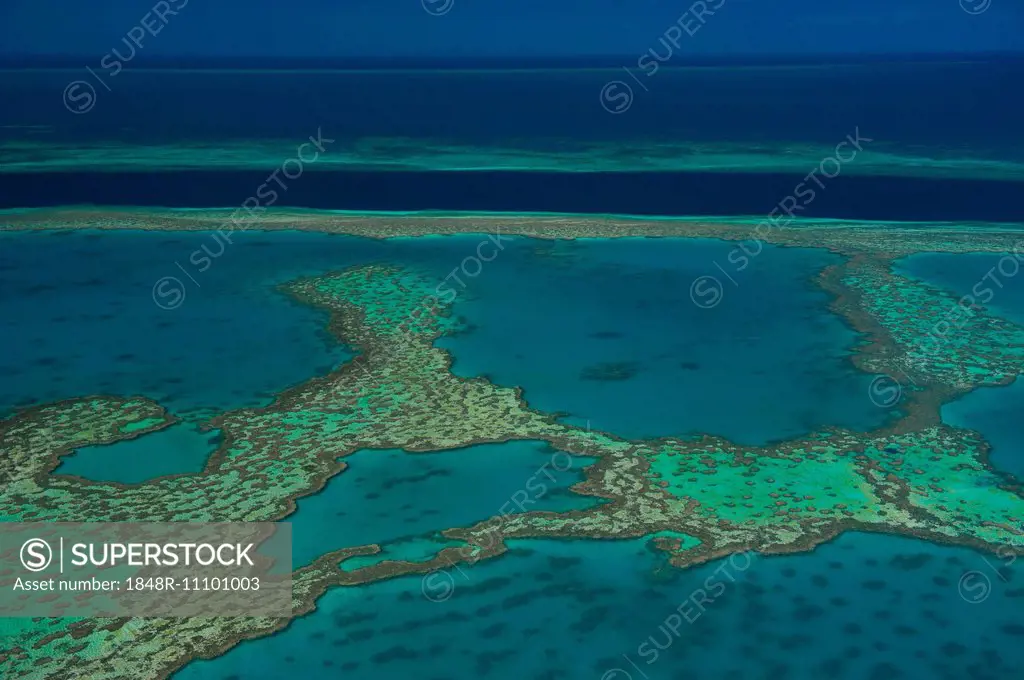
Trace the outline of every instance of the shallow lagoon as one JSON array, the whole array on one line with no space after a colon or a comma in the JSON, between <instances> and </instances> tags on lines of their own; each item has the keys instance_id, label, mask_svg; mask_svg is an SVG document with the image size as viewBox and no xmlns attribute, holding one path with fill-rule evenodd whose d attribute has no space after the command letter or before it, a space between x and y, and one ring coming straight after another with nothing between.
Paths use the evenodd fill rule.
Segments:
<instances>
[{"instance_id":1,"label":"shallow lagoon","mask_svg":"<svg viewBox=\"0 0 1024 680\"><path fill-rule=\"evenodd\" d=\"M821 251L767 247L739 271L735 244L722 241L630 238L536 244L532 253L517 249L487 265L457 310L471 321L473 331L439 341L454 354L456 375L486 375L499 385L522 386L529 405L547 412L568 412L570 422L634 438L711 433L753 446L793 437L830 424L864 430L880 425L886 414L867 399L870 376L857 374L847 357L857 336L827 309L828 295L813 287L811 277L840 258ZM718 295L692 296L694 280L712 276L704 285L718 286Z\"/></svg>"},{"instance_id":2,"label":"shallow lagoon","mask_svg":"<svg viewBox=\"0 0 1024 680\"><path fill-rule=\"evenodd\" d=\"M345 564L347 569L367 565L383 559L424 559L441 549L429 537L446 528L470 525L504 513L543 510L561 512L596 506L600 499L578 495L567 490L573 484L583 480L583 469L596 460L556 452L543 442L513 441L499 444L480 445L434 453L406 453L400 450L361 450L344 459L350 468L330 480L323 491L297 501L297 511L286 519L293 527L293 566L302 566L333 549L377 543L394 545L383 547L386 554Z\"/></svg>"},{"instance_id":3,"label":"shallow lagoon","mask_svg":"<svg viewBox=\"0 0 1024 680\"><path fill-rule=\"evenodd\" d=\"M1024 595L1017 567L969 551L883 535L848 534L808 555L736 557L689 570L668 569L644 541L512 541L512 554L449 574L455 587L443 602L426 598L421 577L400 578L361 587L332 589L319 601L317 611L269 638L244 643L217 660L195 662L174 676L176 680L275 680L282 677L425 678L463 677L634 680L773 678L901 678L907 680L1010 677L1024 663L1019 608ZM702 589L708 597L703 611L693 603Z\"/></svg>"},{"instance_id":4,"label":"shallow lagoon","mask_svg":"<svg viewBox=\"0 0 1024 680\"><path fill-rule=\"evenodd\" d=\"M329 591L316 612L270 638L245 643L220 659L190 665L175 676L187 680L336 674L381 678L471 672L476 676L539 677L554 670L579 678L665 677L900 677L911 678L1007 676L1023 663L1014 567L970 552L886 536L846 536L808 555L727 561L681 572L667 567L646 541L516 541L511 555L450 574L456 587L450 600L430 602L418 577ZM721 303L704 310L690 300L690 283L728 261L731 243L662 240L543 242L517 238L460 291L453 310L465 318L468 332L440 342L454 353L454 371L522 387L530 405L627 436L710 431L741 441L762 442L831 424L868 428L885 416L867 400L865 378L852 372L847 355L857 336L825 310L826 296L810 286L810 276L837 258L815 250L769 249L724 283ZM346 361L351 352L323 332L324 315L291 302L272 289L275 282L363 262L406 263L441 279L477 247L480 236L373 241L311 234L246 234L195 283L179 309L161 310L151 299L152 284L202 243L209 234L4 234L0 310L12 348L1 357L3 405L69 397L102 391L153 396L183 415L266 402L274 392ZM318 494L301 500L295 516L297 565L336 547L382 540L390 557L425 558L435 546L437 529L494 515L546 458L537 444L515 442L422 456L393 451L360 451L349 459L353 467ZM666 621L725 568L734 578L699 617L666 634ZM115 448L79 452L64 469L101 480ZM439 515L424 514L412 497L393 501L395 489L413 478ZM593 501L564 493L575 471L544 501L561 510ZM39 258L62 256L69 266L45 276L15 249ZM181 456L181 471L194 471L195 457ZM527 644L542 646L540 654L520 654Z\"/></svg>"},{"instance_id":5,"label":"shallow lagoon","mask_svg":"<svg viewBox=\"0 0 1024 680\"><path fill-rule=\"evenodd\" d=\"M210 455L216 450L220 440L219 431L202 431L196 423L185 421L135 439L126 440L103 446L84 447L62 458L55 474L74 475L98 481L110 481L125 484L135 484L166 475L179 474L197 474L202 472Z\"/></svg>"},{"instance_id":6,"label":"shallow lagoon","mask_svg":"<svg viewBox=\"0 0 1024 680\"><path fill-rule=\"evenodd\" d=\"M827 296L810 285L812 275L838 258L820 251L766 247L744 272L731 271L720 305L705 310L693 304L689 291L694 278L716 273L716 264L726 264L735 245L709 240L643 239L554 242L515 238L474 277L463 276L452 310L467 322L467 332L438 342L454 354L454 372L464 376L487 375L498 384L523 388L531 407L563 413L575 423L631 437L709 432L753 444L799 435L830 424L864 430L880 424L887 415L865 398L870 377L856 374L847 358L856 336L825 308ZM295 232L243 233L203 272L191 262L204 245L216 252L211 233L104 232L0 234L0 329L7 347L0 359L0 410L89 394L146 395L179 414L266 404L280 390L338 366L353 354L325 331L326 314L293 302L273 287L294 278L371 262L412 266L440 282L488 237L475 235L378 240ZM175 275L186 293L179 307L165 310L153 302L154 283ZM64 264L59 268L42 266L52 258Z\"/></svg>"},{"instance_id":7,"label":"shallow lagoon","mask_svg":"<svg viewBox=\"0 0 1024 680\"><path fill-rule=\"evenodd\" d=\"M900 272L962 296L973 294L991 313L1024 326L1024 275L1006 256L992 253L966 253L962 254L922 253L901 260L896 267ZM1021 416L1024 412L1024 381L1019 379L1009 386L978 389L943 408L942 416L945 423L979 431L992 447L990 457L993 466L1024 479L1024 449L1020 437Z\"/></svg>"}]
</instances>

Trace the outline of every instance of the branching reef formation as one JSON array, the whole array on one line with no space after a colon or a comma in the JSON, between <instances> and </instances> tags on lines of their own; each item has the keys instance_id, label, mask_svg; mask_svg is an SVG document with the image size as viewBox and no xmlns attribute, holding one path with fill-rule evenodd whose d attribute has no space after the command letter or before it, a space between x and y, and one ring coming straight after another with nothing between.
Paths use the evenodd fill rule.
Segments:
<instances>
[{"instance_id":1,"label":"branching reef formation","mask_svg":"<svg viewBox=\"0 0 1024 680\"><path fill-rule=\"evenodd\" d=\"M978 387L1008 383L1024 370L1024 329L992 315L977 304L896 274L893 259L918 250L1012 252L1022 231L937 229L819 226L772 230L758 239L785 245L825 247L844 255L844 261L818 274L816 282L833 296L832 308L864 336L852 359L858 368L891 379L903 393L898 416L870 434L831 429L774 446L747 448L716 437L635 441L569 426L530 408L517 390L452 375L450 357L434 341L463 327L435 295L436 282L412 270L382 265L364 266L283 286L295 299L330 311L330 330L360 353L335 371L282 392L269 406L220 413L206 424L223 432L223 440L201 474L169 476L130 486L53 474L61 457L80 447L143 436L171 425L177 419L149 399L93 396L27 409L0 423L0 514L9 521L272 521L288 518L298 499L316 492L347 467L343 458L361 449L404 449L412 455L488 442L539 440L564 453L596 458L572 491L606 501L591 508L562 513L530 511L527 506L471 526L446 528L443 535L456 543L423 562L384 561L349 571L338 567L347 558L379 554L379 545L341 546L294 573L294 617L309 612L327 588L431 571L502 555L506 539L527 537L614 539L649 536L682 568L745 550L770 554L809 550L847 530L888 532L991 551L1024 552L1024 494L1016 480L989 467L986 444L977 433L942 424L939 406ZM289 619L267 618L25 620L9 625L0 652L0 669L4 678L161 678L195 658L213 658L243 640L267 635L287 625ZM438 232L503 230L558 238L651 232L630 221L567 218L439 220ZM650 222L675 236L713 236L750 243L749 225ZM371 218L327 216L324 221L348 219L366 233ZM401 233L419 233L425 218L411 217ZM82 211L53 213L67 226L68 215L95 224ZM184 217L169 214L159 228L176 228ZM142 226L147 218L121 216L123 226ZM402 220L378 217L381 232Z\"/></svg>"}]
</instances>

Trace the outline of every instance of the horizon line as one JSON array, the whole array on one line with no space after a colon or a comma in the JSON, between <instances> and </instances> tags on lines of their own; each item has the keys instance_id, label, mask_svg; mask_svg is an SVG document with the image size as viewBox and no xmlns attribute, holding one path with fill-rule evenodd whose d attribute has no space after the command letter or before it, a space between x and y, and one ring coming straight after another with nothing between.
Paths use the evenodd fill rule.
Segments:
<instances>
[{"instance_id":1,"label":"horizon line","mask_svg":"<svg viewBox=\"0 0 1024 680\"><path fill-rule=\"evenodd\" d=\"M459 70L600 69L629 68L637 58L637 54L618 55L554 56L421 57L411 56L366 57L277 57L255 56L221 57L139 57L132 60L132 68L156 70L357 70L376 71ZM852 53L711 55L678 60L663 64L662 68L680 68L814 66L895 63L974 63L990 61L1024 61L1024 52L950 52L946 53ZM88 65L95 55L0 55L0 70L50 70L80 68Z\"/></svg>"}]
</instances>

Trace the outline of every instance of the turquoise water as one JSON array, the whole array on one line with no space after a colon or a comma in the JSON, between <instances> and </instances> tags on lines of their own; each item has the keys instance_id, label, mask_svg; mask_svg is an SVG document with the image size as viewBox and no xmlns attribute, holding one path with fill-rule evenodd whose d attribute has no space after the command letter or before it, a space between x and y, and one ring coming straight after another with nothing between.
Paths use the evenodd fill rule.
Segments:
<instances>
[{"instance_id":1,"label":"turquoise water","mask_svg":"<svg viewBox=\"0 0 1024 680\"><path fill-rule=\"evenodd\" d=\"M1024 263L1015 264L1012 256L988 253L945 254L940 253L922 253L903 259L898 264L898 270L905 274L951 291L961 296L972 295L992 313L1024 326L1024 273L1018 270ZM944 407L942 411L943 420L953 425L979 431L992 446L991 461L995 467L1024 479L1024 446L1021 442L1019 424L1024 413L1024 381L1019 379L1010 386L979 389Z\"/></svg>"},{"instance_id":2,"label":"turquoise water","mask_svg":"<svg viewBox=\"0 0 1024 680\"><path fill-rule=\"evenodd\" d=\"M437 598L418 576L329 591L315 611L272 637L243 644L219 659L191 664L175 676L187 680L307 677L426 678L468 677L651 680L662 678L1003 678L1024 666L1019 565L964 550L875 535L849 535L806 555L728 560L685 571L669 568L648 541L516 541L510 556L445 573L452 597ZM858 337L826 309L827 297L810 284L812 275L838 258L818 250L766 248L744 271L721 271L736 245L716 241L656 240L553 242L516 239L458 289L453 311L464 318L468 331L440 342L454 354L454 371L521 387L530 405L627 436L711 432L754 444L830 425L867 429L887 416L864 398L870 377L854 374L847 356ZM139 479L200 469L217 434L187 431L212 410L264 403L277 391L337 366L352 354L324 331L325 315L289 301L272 286L299 276L375 261L409 265L440 281L476 250L483 236L374 240L300 233L244 234L206 272L177 270L210 234L88 233L0 234L0 322L6 350L0 357L0 410L91 393L152 396L186 419L186 424L114 446L83 449L63 463L61 471L96 479ZM350 570L386 559L425 559L442 544L437 531L514 510L514 497L553 455L539 442L507 442L433 454L364 449L346 459L351 467L317 494L300 500L294 516L294 562L300 565L331 549L382 541L386 553L345 564ZM568 510L596 502L567 492L587 460L576 459L528 509ZM179 271L187 297L178 309L162 309L151 299L154 282ZM703 310L689 296L695 277L720 276L724 285L721 304ZM1012 418L988 424L974 423L1005 454L991 427L1009 435ZM701 612L693 597L699 589L712 598Z\"/></svg>"},{"instance_id":3,"label":"turquoise water","mask_svg":"<svg viewBox=\"0 0 1024 680\"><path fill-rule=\"evenodd\" d=\"M0 360L0 412L19 406L91 394L144 395L155 399L176 413L208 408L224 409L266 404L273 393L331 368L352 355L323 331L327 315L293 303L269 287L308 266L310 273L329 268L329 254L315 255L328 239L302 244L283 234L274 241L280 247L291 245L296 258L274 266L271 249L259 247L258 239L237 241L205 274L195 276L201 287L191 287L182 307L167 311L154 304L152 290L157 278L175 274L188 281L173 263L178 260L188 267L190 254L211 242L207 234L89 233L0 234L0 330L6 349Z\"/></svg>"},{"instance_id":4,"label":"turquoise water","mask_svg":"<svg viewBox=\"0 0 1024 680\"><path fill-rule=\"evenodd\" d=\"M274 680L291 677L402 678L488 677L497 680L532 678L630 680L781 678L791 679L894 678L917 680L1015 677L1024 662L1024 632L1019 613L1024 597L1019 566L964 549L938 546L903 538L848 534L808 555L736 557L689 570L667 569L643 541L515 541L510 555L450 573L451 597L438 603L424 597L421 577L401 578L361 587L332 589L319 602L318 609L272 637L243 643L219 659L195 662L174 676L176 680Z\"/></svg>"},{"instance_id":5,"label":"turquoise water","mask_svg":"<svg viewBox=\"0 0 1024 680\"><path fill-rule=\"evenodd\" d=\"M323 492L298 500L296 512L287 518L293 528L293 564L300 567L332 549L376 543L398 543L385 558L424 555L423 546L410 539L458 526L467 526L503 513L540 510L563 511L593 507L601 501L568 492L570 485L583 480L583 469L596 460L557 453L542 442L514 441L498 444L480 445L428 454L412 454L397 450L362 450L344 459L350 468L329 481Z\"/></svg>"},{"instance_id":6,"label":"turquoise water","mask_svg":"<svg viewBox=\"0 0 1024 680\"><path fill-rule=\"evenodd\" d=\"M464 543L444 538L441 533L402 539L380 544L381 552L374 555L352 557L344 561L340 566L343 571L353 571L387 561L423 562L430 559L443 549L449 547L464 547Z\"/></svg>"},{"instance_id":7,"label":"turquoise water","mask_svg":"<svg viewBox=\"0 0 1024 680\"><path fill-rule=\"evenodd\" d=\"M918 253L898 261L896 268L898 272L954 292L961 296L971 295L992 313L1024 326L1024 256L1017 258L1011 254L985 253Z\"/></svg>"},{"instance_id":8,"label":"turquoise water","mask_svg":"<svg viewBox=\"0 0 1024 680\"><path fill-rule=\"evenodd\" d=\"M709 432L754 445L797 436L829 424L864 430L881 425L886 414L864 399L871 377L857 374L846 356L858 337L827 309L828 296L811 286L812 275L840 259L823 251L768 247L741 272L729 260L737 245L717 240L628 239L535 244L533 251L516 250L488 265L467 291L457 310L474 324L472 332L444 339L439 344L455 354L454 372L463 376L485 375L498 384L523 387L530 406L549 412L568 412L570 422L634 438ZM720 303L710 309L696 306L690 292L695 278L716 274L724 289ZM609 365L623 367L616 379L600 380L598 368ZM716 266L728 267L731 281Z\"/></svg>"},{"instance_id":9,"label":"turquoise water","mask_svg":"<svg viewBox=\"0 0 1024 680\"><path fill-rule=\"evenodd\" d=\"M461 375L488 375L498 384L523 387L531 407L566 413L572 422L629 436L710 432L748 443L762 443L831 425L863 429L879 425L887 414L864 398L870 377L855 374L847 357L857 337L825 308L827 297L809 285L812 275L838 258L818 250L766 248L744 272L732 271L721 304L709 310L696 307L688 292L695 277L716 273L736 246L725 242L670 239L589 240L557 243L518 238L511 241L473 277L460 273L453 310L467 321L469 332L440 342L454 353L454 370ZM205 247L219 253L211 233L56 232L0 234L0 333L6 340L0 360L0 410L94 393L150 396L177 414L263 404L282 389L339 365L352 354L324 331L326 315L290 301L273 287L294 278L370 262L391 262L414 267L441 282L488 238L477 235L379 240L305 233L239 233L204 272L192 264ZM166 311L153 302L154 283L165 276L178 276L186 295L180 307ZM604 364L619 366L618 380L607 380Z\"/></svg>"},{"instance_id":10,"label":"turquoise water","mask_svg":"<svg viewBox=\"0 0 1024 680\"><path fill-rule=\"evenodd\" d=\"M63 458L54 474L76 475L96 481L108 481L126 484L138 483L166 475L202 472L209 457L219 445L219 430L201 432L194 422L182 422L159 431L147 434L141 437L104 446L84 447Z\"/></svg>"},{"instance_id":11,"label":"turquoise water","mask_svg":"<svg viewBox=\"0 0 1024 680\"><path fill-rule=\"evenodd\" d=\"M1011 386L988 388L976 390L955 402L945 405L942 410L942 419L949 424L979 431L991 446L990 457L991 464L997 469L1014 474L1019 479L1024 480L1024 445L1021 441L1020 419L1024 412L1024 381L1019 378Z\"/></svg>"}]
</instances>

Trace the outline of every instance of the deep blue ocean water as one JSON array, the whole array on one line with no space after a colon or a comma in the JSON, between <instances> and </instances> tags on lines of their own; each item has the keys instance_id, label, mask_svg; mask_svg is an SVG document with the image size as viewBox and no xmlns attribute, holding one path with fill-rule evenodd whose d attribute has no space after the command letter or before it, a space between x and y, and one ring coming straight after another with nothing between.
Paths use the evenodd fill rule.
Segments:
<instances>
[{"instance_id":1,"label":"deep blue ocean water","mask_svg":"<svg viewBox=\"0 0 1024 680\"><path fill-rule=\"evenodd\" d=\"M804 173L723 173L705 172L556 173L544 172L397 172L316 171L306 173L275 202L277 206L366 211L456 211L545 212L650 215L757 215L763 220L782 198L790 195L814 166L812 162ZM7 174L0 188L0 208L76 205L154 205L184 208L238 206L267 181L268 170L246 171L79 172ZM862 220L942 221L947 220L1024 221L1020 182L1012 181L863 176L839 174L799 216Z\"/></svg>"},{"instance_id":2,"label":"deep blue ocean water","mask_svg":"<svg viewBox=\"0 0 1024 680\"><path fill-rule=\"evenodd\" d=\"M688 570L669 569L644 541L514 541L512 554L428 580L411 577L328 591L315 612L269 638L244 643L216 660L195 662L174 676L176 680L275 680L288 677L405 678L552 678L596 680L744 679L748 678L953 680L1015 677L1024 662L1020 608L1024 595L1020 566L964 549L938 546L903 538L852 533L805 555L736 557ZM425 597L442 578L455 587L445 601ZM708 596L703 613L697 605L700 589Z\"/></svg>"},{"instance_id":3,"label":"deep blue ocean water","mask_svg":"<svg viewBox=\"0 0 1024 680\"><path fill-rule=\"evenodd\" d=\"M1024 326L1024 268L1024 264L1010 255L987 253L921 253L905 258L898 263L898 271L963 296L972 295L992 313ZM1024 409L1024 382L1019 379L1009 386L979 389L944 407L942 413L944 422L981 432L992 447L991 460L995 467L1024 479L1024 448L1020 436L1020 424Z\"/></svg>"},{"instance_id":4,"label":"deep blue ocean water","mask_svg":"<svg viewBox=\"0 0 1024 680\"><path fill-rule=\"evenodd\" d=\"M79 142L98 139L144 142L260 138L301 139L321 128L344 143L358 138L399 137L484 144L513 141L516 148L540 147L566 139L610 141L663 138L703 141L777 141L837 143L857 126L868 136L904 147L965 148L999 157L1018 157L1024 138L1016 115L1022 96L1013 86L1024 72L1021 60L937 63L887 62L834 65L799 65L764 68L663 68L646 80L647 93L630 81L637 93L632 106L624 115L610 115L601 105L600 90L611 79L631 80L622 69L389 71L157 71L129 67L108 83L110 91L98 87L96 106L88 115L71 115L62 104L62 93L70 81L91 76L84 70L0 72L0 87L13 94L0 112L0 125L44 125L55 139ZM17 137L22 131L11 128L0 134Z\"/></svg>"},{"instance_id":5,"label":"deep blue ocean water","mask_svg":"<svg viewBox=\"0 0 1024 680\"><path fill-rule=\"evenodd\" d=\"M296 145L321 129L339 151L351 150L367 140L398 137L409 150L422 146L499 147L553 153L578 143L616 146L626 158L640 144L687 141L696 144L694 154L726 144L807 147L828 151L856 129L877 142L876 150L933 158L964 156L1018 162L1024 160L1024 129L1019 124L1024 61L984 59L976 63L878 63L829 65L806 64L765 68L663 68L639 85L621 69L389 71L166 71L129 68L97 90L96 108L85 115L71 115L60 101L69 81L92 78L84 69L0 71L0 90L8 94L0 113L0 141L88 144L214 144L228 140L293 140ZM632 156L634 172L620 175L464 172L385 173L352 171L310 172L279 195L278 205L371 210L483 210L712 215L765 215L814 168L818 152L800 172L648 173L643 157ZM221 172L8 174L0 188L0 208L82 203L209 207L240 204L265 180L269 171ZM889 220L1024 220L1018 182L925 180L901 176L858 177L844 170L802 215ZM602 108L600 94L610 80L628 81L637 96L625 115L612 115Z\"/></svg>"}]
</instances>

